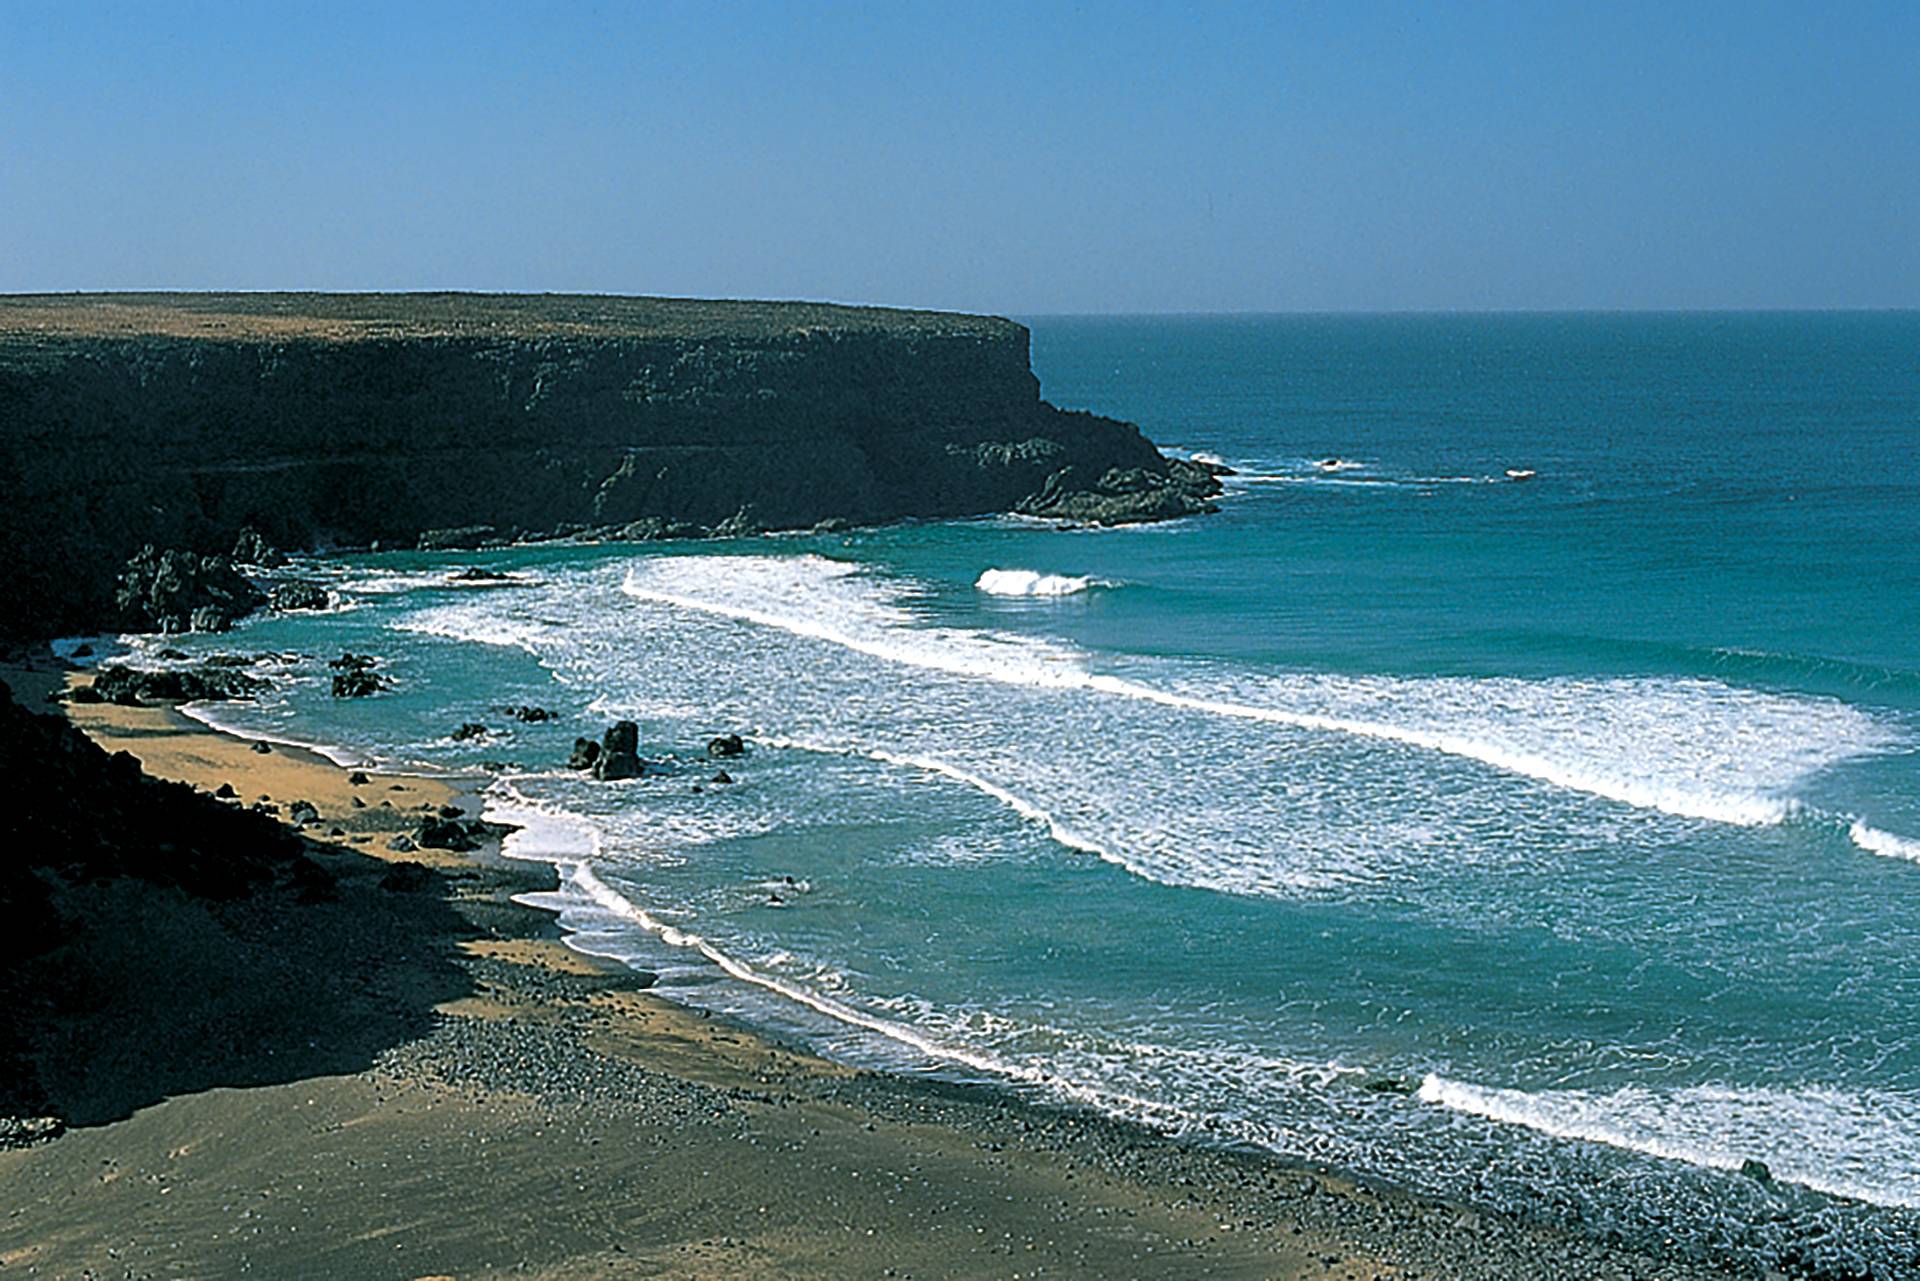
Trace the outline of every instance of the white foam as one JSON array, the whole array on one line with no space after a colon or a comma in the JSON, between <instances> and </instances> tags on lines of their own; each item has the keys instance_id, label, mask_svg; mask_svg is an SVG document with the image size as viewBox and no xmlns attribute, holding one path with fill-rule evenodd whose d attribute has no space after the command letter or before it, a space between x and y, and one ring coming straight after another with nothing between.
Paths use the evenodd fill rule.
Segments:
<instances>
[{"instance_id":1,"label":"white foam","mask_svg":"<svg viewBox=\"0 0 1920 1281\"><path fill-rule=\"evenodd\" d=\"M978 590L991 595L1017 597L1057 597L1083 593L1095 587L1109 585L1091 577L1049 574L1028 570L990 568L981 574L975 584Z\"/></svg>"},{"instance_id":2,"label":"white foam","mask_svg":"<svg viewBox=\"0 0 1920 1281\"><path fill-rule=\"evenodd\" d=\"M529 798L515 784L535 776L515 775L498 778L483 796L483 818L516 826L502 841L501 852L504 857L536 862L561 863L585 861L599 856L603 850L600 828L583 818Z\"/></svg>"},{"instance_id":3,"label":"white foam","mask_svg":"<svg viewBox=\"0 0 1920 1281\"><path fill-rule=\"evenodd\" d=\"M505 648L517 648L539 657L537 643L548 631L540 624L469 606L453 605L424 609L392 624L392 630Z\"/></svg>"},{"instance_id":4,"label":"white foam","mask_svg":"<svg viewBox=\"0 0 1920 1281\"><path fill-rule=\"evenodd\" d=\"M468 579L457 577L462 567L448 567L434 570L372 571L341 579L334 586L340 591L366 595L394 595L423 589L484 590L526 586L535 581L525 574L511 573L502 578Z\"/></svg>"},{"instance_id":5,"label":"white foam","mask_svg":"<svg viewBox=\"0 0 1920 1281\"><path fill-rule=\"evenodd\" d=\"M1900 836L1874 828L1859 820L1853 820L1849 827L1849 837L1856 846L1868 852L1884 857L1902 859L1920 863L1920 841Z\"/></svg>"},{"instance_id":6,"label":"white foam","mask_svg":"<svg viewBox=\"0 0 1920 1281\"><path fill-rule=\"evenodd\" d=\"M1846 1091L1816 1086L1781 1089L1704 1085L1661 1090L1632 1086L1605 1093L1574 1090L1526 1091L1485 1086L1428 1075L1416 1095L1426 1103L1563 1138L1586 1141L1707 1168L1738 1170L1746 1159L1763 1160L1774 1177L1827 1193L1897 1207L1920 1208L1920 1096L1889 1091Z\"/></svg>"},{"instance_id":7,"label":"white foam","mask_svg":"<svg viewBox=\"0 0 1920 1281\"><path fill-rule=\"evenodd\" d=\"M1838 701L1763 694L1710 681L1673 679L1549 680L1437 678L1337 678L1299 674L1259 679L1146 681L1091 670L1089 656L1068 646L987 631L921 626L900 602L901 585L874 579L850 565L808 556L655 559L629 571L622 589L630 597L786 631L895 663L1025 687L1081 690L1205 714L1390 743L1478 762L1491 768L1641 809L1745 827L1780 823L1800 808L1790 789L1820 768L1888 746L1894 735L1865 713Z\"/></svg>"},{"instance_id":8,"label":"white foam","mask_svg":"<svg viewBox=\"0 0 1920 1281\"><path fill-rule=\"evenodd\" d=\"M1475 761L1503 771L1633 806L1679 816L1744 826L1763 826L1781 822L1799 809L1797 800L1743 789L1726 790L1700 786L1697 776L1681 773L1635 774L1644 766L1610 751L1608 760L1557 758L1549 752L1466 732L1358 719L1353 717L1241 703L1175 693L1110 676L1089 675L1088 687L1181 709L1391 742ZM1600 695L1607 682L1583 683ZM1510 688L1526 682L1497 682Z\"/></svg>"},{"instance_id":9,"label":"white foam","mask_svg":"<svg viewBox=\"0 0 1920 1281\"><path fill-rule=\"evenodd\" d=\"M754 741L771 747L838 755L852 755L923 771L948 778L986 794L1028 820L1046 829L1052 839L1062 846L1112 861L1119 861L1108 849L1071 830L1040 806L977 774L933 757L898 753L877 749L821 744L785 738L756 736Z\"/></svg>"}]
</instances>

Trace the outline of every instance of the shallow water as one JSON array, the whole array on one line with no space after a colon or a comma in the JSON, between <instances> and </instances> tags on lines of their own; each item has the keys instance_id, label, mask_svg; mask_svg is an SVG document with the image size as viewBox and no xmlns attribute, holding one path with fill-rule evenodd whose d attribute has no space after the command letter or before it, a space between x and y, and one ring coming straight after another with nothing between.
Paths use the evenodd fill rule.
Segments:
<instances>
[{"instance_id":1,"label":"shallow water","mask_svg":"<svg viewBox=\"0 0 1920 1281\"><path fill-rule=\"evenodd\" d=\"M263 707L208 709L247 728L411 761L508 763L494 807L528 824L514 849L564 863L556 907L581 946L655 969L685 999L746 1014L868 1063L1002 1080L1149 1121L1637 1236L1779 1264L1868 1266L1889 1277L1920 1261L1920 317L1852 315L1035 320L1034 360L1049 399L1134 419L1156 439L1238 467L1219 517L1143 529L1065 532L1010 518L707 545L528 549L458 557L520 575L511 587L451 586L442 560L396 555L325 564L344 607L325 619L273 618L196 646L376 651L401 684L393 695L336 704L315 661ZM661 777L599 786L558 770L573 736L636 718ZM716 785L700 745L722 729L747 733L752 753ZM512 727L489 708L527 701L567 713L557 725ZM446 737L468 719L501 731L481 744ZM1771 1185L1736 1172L1763 1160Z\"/></svg>"}]
</instances>

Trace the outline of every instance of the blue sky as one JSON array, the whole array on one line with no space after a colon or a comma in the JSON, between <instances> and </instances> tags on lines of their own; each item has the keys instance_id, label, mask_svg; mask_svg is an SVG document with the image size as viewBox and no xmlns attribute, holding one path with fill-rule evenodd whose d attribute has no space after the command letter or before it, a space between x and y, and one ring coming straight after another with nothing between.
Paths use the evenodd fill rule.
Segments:
<instances>
[{"instance_id":1,"label":"blue sky","mask_svg":"<svg viewBox=\"0 0 1920 1281\"><path fill-rule=\"evenodd\" d=\"M127 4L0 2L0 291L94 288L461 288L820 298L1001 312L1920 306L1920 4L1105 5Z\"/></svg>"}]
</instances>

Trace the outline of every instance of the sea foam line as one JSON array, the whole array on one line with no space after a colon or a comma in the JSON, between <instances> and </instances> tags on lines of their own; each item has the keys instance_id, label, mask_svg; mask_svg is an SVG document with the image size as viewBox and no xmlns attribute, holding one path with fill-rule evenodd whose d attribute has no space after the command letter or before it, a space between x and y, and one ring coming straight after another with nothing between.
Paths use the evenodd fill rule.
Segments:
<instances>
[{"instance_id":1,"label":"sea foam line","mask_svg":"<svg viewBox=\"0 0 1920 1281\"><path fill-rule=\"evenodd\" d=\"M1178 1110L1156 1101L1073 1083L1045 1070L1011 1062L987 1052L943 1042L895 1021L877 1017L758 970L696 934L661 920L602 880L591 866L592 854L526 850L522 833L516 832L502 846L509 857L552 864L562 877L562 890L572 890L610 914L638 926L669 946L693 951L736 980L768 991L838 1023L869 1031L930 1059L954 1063L986 1075L1024 1082L1092 1106L1127 1109L1142 1115L1178 1115ZM536 815L544 823L568 823L592 833L587 839L597 856L601 840L596 826L574 816L559 814L525 797L503 780L502 790L512 801L503 804L489 803L486 816L504 821Z\"/></svg>"},{"instance_id":2,"label":"sea foam line","mask_svg":"<svg viewBox=\"0 0 1920 1281\"><path fill-rule=\"evenodd\" d=\"M1816 1086L1792 1090L1692 1086L1664 1095L1642 1087L1626 1087L1603 1095L1567 1090L1538 1093L1479 1085L1428 1074L1415 1096L1424 1103L1569 1140L1591 1142L1648 1156L1712 1169L1739 1170L1750 1157L1764 1159L1774 1177L1829 1194L1896 1207L1920 1208L1920 1132L1920 1104L1904 1096L1877 1094L1868 1098ZM1877 1171L1867 1167L1872 1157L1883 1158Z\"/></svg>"},{"instance_id":3,"label":"sea foam line","mask_svg":"<svg viewBox=\"0 0 1920 1281\"><path fill-rule=\"evenodd\" d=\"M1069 657L1014 647L1005 656L988 652L964 654L938 648L944 633L930 630L924 634L933 644L909 645L854 635L814 619L787 617L746 606L710 601L642 586L631 569L621 590L632 598L753 623L839 646L883 660L968 677L1041 688L1080 689L1206 714L1394 743L1474 761L1507 772L1636 807L1683 817L1751 827L1777 824L1800 812L1799 801L1755 793L1703 795L1626 779L1612 778L1459 734L1179 694L1116 676L1093 673Z\"/></svg>"},{"instance_id":4,"label":"sea foam line","mask_svg":"<svg viewBox=\"0 0 1920 1281\"><path fill-rule=\"evenodd\" d=\"M561 775L507 775L495 781L487 796L486 818L520 825L501 845L504 856L553 865L561 878L560 896L572 893L617 918L630 922L668 946L692 951L734 979L815 1012L833 1022L867 1031L930 1060L955 1064L978 1073L1045 1090L1057 1097L1141 1124L1176 1131L1219 1128L1205 1113L1109 1086L1085 1084L1037 1066L1014 1062L994 1053L931 1036L905 1023L871 1014L762 971L724 951L696 932L672 926L599 878L592 865L606 853L600 826L580 816L527 797L514 784L514 780ZM1324 1082L1364 1071L1336 1063L1306 1063L1268 1058L1260 1060L1266 1070ZM764 745L851 755L870 753L756 738ZM550 910L560 907L552 894L515 895L515 901ZM1166 1051L1165 1047L1123 1043L1121 1047L1136 1056ZM897 762L922 767L920 761L898 756ZM562 941L585 952L570 933Z\"/></svg>"},{"instance_id":5,"label":"sea foam line","mask_svg":"<svg viewBox=\"0 0 1920 1281\"><path fill-rule=\"evenodd\" d=\"M343 747L295 738L242 726L221 720L213 710L221 704L205 702L190 702L177 705L176 710L185 716L224 736L242 739L267 742L308 751L325 758L336 766L350 769L379 763L374 758ZM386 770L397 774L402 771Z\"/></svg>"},{"instance_id":6,"label":"sea foam line","mask_svg":"<svg viewBox=\"0 0 1920 1281\"><path fill-rule=\"evenodd\" d=\"M803 751L830 755L859 756L885 763L939 775L980 791L1011 809L1025 819L1045 828L1052 839L1062 846L1125 865L1118 857L1104 847L1068 828L1042 807L983 777L937 758L896 753L881 749L830 745L772 736L755 736L753 741L771 748Z\"/></svg>"}]
</instances>

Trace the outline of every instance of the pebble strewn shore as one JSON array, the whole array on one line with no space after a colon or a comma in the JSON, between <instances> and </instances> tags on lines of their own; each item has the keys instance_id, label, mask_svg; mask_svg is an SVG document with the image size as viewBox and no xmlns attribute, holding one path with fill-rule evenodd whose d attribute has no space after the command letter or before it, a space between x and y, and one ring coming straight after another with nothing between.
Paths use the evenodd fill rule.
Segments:
<instances>
[{"instance_id":1,"label":"pebble strewn shore","mask_svg":"<svg viewBox=\"0 0 1920 1281\"><path fill-rule=\"evenodd\" d=\"M443 781L373 777L357 784L331 763L287 748L263 753L165 711L77 705L68 712L108 749L131 749L149 772L280 807L306 800L309 856L328 874L326 893L267 895L210 908L156 891L122 905L140 929L106 927L64 962L95 955L141 976L119 1009L96 1014L70 1044L120 1047L66 1080L80 1120L63 1135L0 1154L0 1267L10 1276L373 1276L982 1277L1679 1278L1733 1275L1283 1165L1261 1155L1211 1149L998 1090L857 1072L655 997L648 976L566 951L546 917L509 900L552 883L547 869L498 860L496 851L392 853L378 833L404 827L414 806L477 805ZM139 948L148 936L226 958L174 976Z\"/></svg>"}]
</instances>

